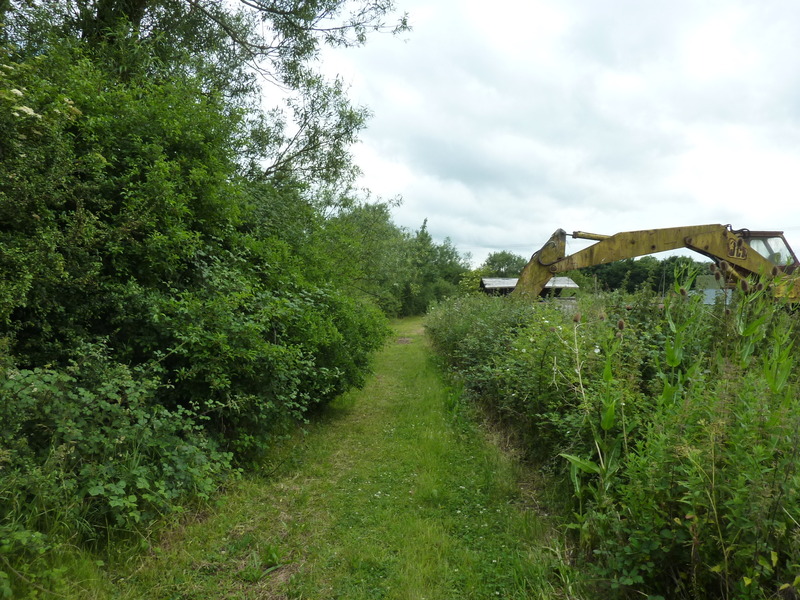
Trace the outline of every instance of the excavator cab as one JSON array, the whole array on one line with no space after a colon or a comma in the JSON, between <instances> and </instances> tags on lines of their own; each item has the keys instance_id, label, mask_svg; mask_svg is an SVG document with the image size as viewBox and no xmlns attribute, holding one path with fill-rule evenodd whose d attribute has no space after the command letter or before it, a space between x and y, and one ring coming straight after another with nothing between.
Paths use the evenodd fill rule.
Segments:
<instances>
[{"instance_id":1,"label":"excavator cab","mask_svg":"<svg viewBox=\"0 0 800 600\"><path fill-rule=\"evenodd\" d=\"M757 231L741 230L741 234L751 248L786 273L791 273L798 267L798 261L793 251L786 241L781 231Z\"/></svg>"}]
</instances>

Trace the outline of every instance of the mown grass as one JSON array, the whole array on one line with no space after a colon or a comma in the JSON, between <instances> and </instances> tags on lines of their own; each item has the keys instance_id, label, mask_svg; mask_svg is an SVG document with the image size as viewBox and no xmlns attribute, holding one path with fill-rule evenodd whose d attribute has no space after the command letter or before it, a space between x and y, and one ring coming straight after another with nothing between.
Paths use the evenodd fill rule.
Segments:
<instances>
[{"instance_id":1,"label":"mown grass","mask_svg":"<svg viewBox=\"0 0 800 600\"><path fill-rule=\"evenodd\" d=\"M252 474L239 483L207 513L164 536L143 562L117 568L113 577L81 583L81 597L134 599L303 598L389 599L548 598L575 597L575 576L563 563L557 535L520 490L520 470L465 413L457 392L445 386L437 368L432 363L419 318L396 323L396 336L377 357L376 374L363 390L346 395L329 407L298 442L263 468L270 475Z\"/></svg>"}]
</instances>

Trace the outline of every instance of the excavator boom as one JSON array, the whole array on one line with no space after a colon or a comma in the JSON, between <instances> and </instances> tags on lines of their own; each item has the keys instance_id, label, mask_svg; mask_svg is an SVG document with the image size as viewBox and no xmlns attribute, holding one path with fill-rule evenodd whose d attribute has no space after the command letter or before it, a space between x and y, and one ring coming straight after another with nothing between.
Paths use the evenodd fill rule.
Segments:
<instances>
[{"instance_id":1,"label":"excavator boom","mask_svg":"<svg viewBox=\"0 0 800 600\"><path fill-rule=\"evenodd\" d=\"M766 231L732 230L730 226L714 224L708 225L679 227L623 232L610 236L577 231L572 234L573 238L596 240L596 243L571 255L566 255L566 232L559 228L541 249L534 253L519 278L514 294L533 297L537 297L551 278L558 273L645 255L663 251L687 248L702 254L720 264L725 263L724 267L729 278L735 281L752 275L763 276L773 276L780 272L791 272L797 265L797 259L780 231ZM779 295L787 296L794 300L800 300L800 283L789 288L782 287Z\"/></svg>"}]
</instances>

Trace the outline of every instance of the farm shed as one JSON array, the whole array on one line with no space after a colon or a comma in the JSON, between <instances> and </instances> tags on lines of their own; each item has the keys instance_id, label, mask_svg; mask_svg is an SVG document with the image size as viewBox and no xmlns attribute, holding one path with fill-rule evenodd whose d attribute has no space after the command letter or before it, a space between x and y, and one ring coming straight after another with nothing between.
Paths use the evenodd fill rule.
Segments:
<instances>
[{"instance_id":1,"label":"farm shed","mask_svg":"<svg viewBox=\"0 0 800 600\"><path fill-rule=\"evenodd\" d=\"M480 285L481 290L489 294L498 295L506 295L511 293L514 289L518 280L517 278L482 278ZM550 295L559 296L564 289L578 289L579 287L571 278L563 276L558 276L551 279L546 285L541 295L545 296Z\"/></svg>"}]
</instances>

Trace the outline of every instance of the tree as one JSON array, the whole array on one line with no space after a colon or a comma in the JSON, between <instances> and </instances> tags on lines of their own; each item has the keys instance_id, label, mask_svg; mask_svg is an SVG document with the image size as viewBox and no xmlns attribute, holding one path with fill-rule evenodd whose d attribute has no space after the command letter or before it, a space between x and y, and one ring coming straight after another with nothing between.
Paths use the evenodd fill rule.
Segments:
<instances>
[{"instance_id":1,"label":"tree","mask_svg":"<svg viewBox=\"0 0 800 600\"><path fill-rule=\"evenodd\" d=\"M238 141L238 159L251 176L301 178L309 189L332 188L339 194L347 192L357 172L348 150L370 113L364 108L350 105L341 80L327 81L310 68L322 44L352 46L364 44L370 31L402 31L408 29L407 17L402 15L393 26L385 23L394 10L393 0L350 2L346 0L310 0L299 3L292 0L221 2L214 0L59 0L8 0L5 19L7 39L16 45L18 54L34 56L65 40L78 40L91 50L93 59L128 82L139 76L155 82L190 76L199 77L209 93L220 93L231 105L246 110L248 127ZM265 95L258 84L257 75L275 85L275 99L288 96L285 108L277 107L265 114L259 109Z\"/></svg>"},{"instance_id":2,"label":"tree","mask_svg":"<svg viewBox=\"0 0 800 600\"><path fill-rule=\"evenodd\" d=\"M480 268L484 272L486 277L496 277L511 278L519 276L528 261L522 256L506 251L492 252L486 259Z\"/></svg>"},{"instance_id":3,"label":"tree","mask_svg":"<svg viewBox=\"0 0 800 600\"><path fill-rule=\"evenodd\" d=\"M633 292L643 287L661 293L671 288L674 281L674 271L680 265L693 263L699 266L703 264L685 256L672 256L660 261L655 256L644 256L638 259L631 258L585 268L580 272L585 275L594 277L602 289L613 290L622 289L628 292Z\"/></svg>"},{"instance_id":4,"label":"tree","mask_svg":"<svg viewBox=\"0 0 800 600\"><path fill-rule=\"evenodd\" d=\"M433 302L458 292L458 284L463 274L468 271L468 260L459 254L448 238L441 244L436 244L427 229L427 219L408 241L408 262L410 266L410 277L404 284L403 289L401 314L406 315L423 314Z\"/></svg>"}]
</instances>

